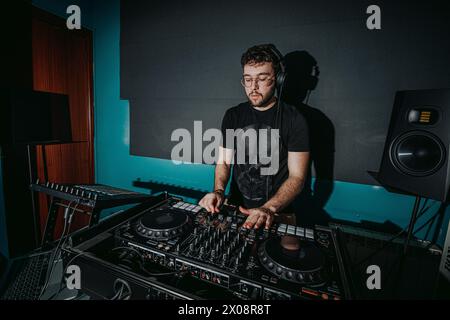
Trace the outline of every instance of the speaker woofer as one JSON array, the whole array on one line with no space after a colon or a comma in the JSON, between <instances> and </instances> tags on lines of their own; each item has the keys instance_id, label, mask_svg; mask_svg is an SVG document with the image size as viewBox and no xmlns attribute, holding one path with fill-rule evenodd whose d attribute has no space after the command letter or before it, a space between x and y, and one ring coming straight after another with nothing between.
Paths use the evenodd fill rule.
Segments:
<instances>
[{"instance_id":1,"label":"speaker woofer","mask_svg":"<svg viewBox=\"0 0 450 320\"><path fill-rule=\"evenodd\" d=\"M432 174L438 170L444 162L445 156L445 150L442 143L439 138L428 132L422 131L412 131L404 134L395 139L391 145L390 152L390 158L395 168L405 174L416 176L427 176Z\"/></svg>"}]
</instances>

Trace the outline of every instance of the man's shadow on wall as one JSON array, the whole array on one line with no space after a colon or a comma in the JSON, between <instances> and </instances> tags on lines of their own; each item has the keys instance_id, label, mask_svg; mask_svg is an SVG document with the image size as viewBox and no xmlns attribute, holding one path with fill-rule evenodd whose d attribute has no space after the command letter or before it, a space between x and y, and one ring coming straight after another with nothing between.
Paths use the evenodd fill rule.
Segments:
<instances>
[{"instance_id":1,"label":"man's shadow on wall","mask_svg":"<svg viewBox=\"0 0 450 320\"><path fill-rule=\"evenodd\" d=\"M287 74L282 94L283 101L296 107L306 119L309 129L310 156L311 157L307 180L304 188L301 194L294 200L293 204L296 214L298 224L306 226L323 225L327 225L331 220L330 215L326 212L324 208L332 193L334 184L335 127L329 118L321 111L308 105L309 96L316 87L319 80L319 70L316 59L305 51L293 51L284 56ZM314 167L315 181L312 185L312 171Z\"/></svg>"}]
</instances>

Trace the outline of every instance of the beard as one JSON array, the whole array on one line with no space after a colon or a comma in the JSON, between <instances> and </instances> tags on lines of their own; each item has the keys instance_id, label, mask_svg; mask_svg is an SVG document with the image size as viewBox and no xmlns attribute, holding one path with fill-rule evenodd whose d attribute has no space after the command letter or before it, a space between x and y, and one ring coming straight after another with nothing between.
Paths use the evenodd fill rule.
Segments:
<instances>
[{"instance_id":1,"label":"beard","mask_svg":"<svg viewBox=\"0 0 450 320\"><path fill-rule=\"evenodd\" d=\"M268 103L274 96L275 92L275 90L272 91L264 97L262 94L258 93L252 93L247 96L248 98L249 103L254 107L261 107ZM256 94L262 97L262 99L257 102L254 103L251 97L252 94Z\"/></svg>"}]
</instances>

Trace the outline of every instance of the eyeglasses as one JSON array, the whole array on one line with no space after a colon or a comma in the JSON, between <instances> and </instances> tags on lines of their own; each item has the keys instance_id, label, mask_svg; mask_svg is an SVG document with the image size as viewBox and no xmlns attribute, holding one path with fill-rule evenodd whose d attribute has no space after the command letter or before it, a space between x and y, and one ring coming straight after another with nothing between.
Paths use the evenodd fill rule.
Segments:
<instances>
[{"instance_id":1,"label":"eyeglasses","mask_svg":"<svg viewBox=\"0 0 450 320\"><path fill-rule=\"evenodd\" d=\"M253 82L256 81L256 84L262 87L266 87L271 85L272 84L274 80L274 76L261 75L256 78L249 77L245 76L241 79L241 83L244 87L249 88L253 86Z\"/></svg>"}]
</instances>

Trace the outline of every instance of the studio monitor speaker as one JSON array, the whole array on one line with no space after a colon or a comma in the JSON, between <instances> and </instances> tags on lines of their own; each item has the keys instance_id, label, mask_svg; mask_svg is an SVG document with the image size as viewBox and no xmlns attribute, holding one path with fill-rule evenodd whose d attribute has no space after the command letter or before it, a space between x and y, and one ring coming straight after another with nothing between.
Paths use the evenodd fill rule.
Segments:
<instances>
[{"instance_id":1,"label":"studio monitor speaker","mask_svg":"<svg viewBox=\"0 0 450 320\"><path fill-rule=\"evenodd\" d=\"M431 90L398 91L396 95L378 177L378 181L387 186L420 196L441 201L448 201L448 196L450 176L449 152L450 140L450 89L435 89Z\"/></svg>"}]
</instances>

